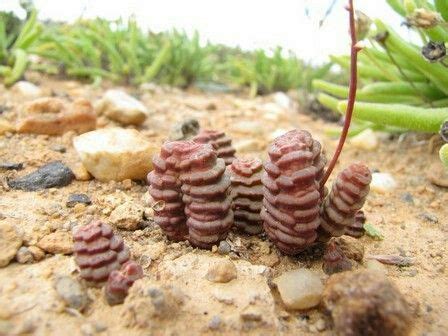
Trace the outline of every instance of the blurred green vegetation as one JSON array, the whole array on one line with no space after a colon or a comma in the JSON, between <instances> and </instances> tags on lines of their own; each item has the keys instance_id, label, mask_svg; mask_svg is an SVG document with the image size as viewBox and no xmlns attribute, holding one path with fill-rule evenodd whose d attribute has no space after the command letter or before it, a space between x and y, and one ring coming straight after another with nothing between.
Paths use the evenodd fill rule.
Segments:
<instances>
[{"instance_id":1,"label":"blurred green vegetation","mask_svg":"<svg viewBox=\"0 0 448 336\"><path fill-rule=\"evenodd\" d=\"M116 83L135 84L150 82L186 87L198 82L203 83L211 82L224 84L234 88L247 88L252 96L258 94L301 89L305 92L310 92L312 79L323 78L330 73L331 63L316 67L305 63L293 54L279 48L269 51L262 50L246 51L236 48L204 42L197 32L190 36L184 32L175 30L161 33L146 32L140 29L134 19L111 21L101 19L87 20L79 20L72 24L49 22L43 24L36 21L36 12L32 11L26 22L22 23L9 14L8 20L1 20L0 27L0 74L5 84L10 85L22 77L26 67L49 74L86 80L98 83L102 80L109 80ZM37 55L39 60L30 63L31 55Z\"/></svg>"},{"instance_id":2,"label":"blurred green vegetation","mask_svg":"<svg viewBox=\"0 0 448 336\"><path fill-rule=\"evenodd\" d=\"M404 24L415 35L407 34L408 38L403 38L387 24L378 19L371 21L365 14L357 13L357 34L363 45L358 55L358 77L359 89L357 93L354 114L355 123L351 133L353 135L367 128L379 129L395 132L410 130L437 133L443 123L448 117L448 60L446 56L446 44L448 40L448 2L444 0L385 0L400 15ZM324 105L343 114L347 105L348 87L328 80L314 79L313 88L319 92L318 99ZM347 72L349 68L349 56L331 56L331 60Z\"/></svg>"}]
</instances>

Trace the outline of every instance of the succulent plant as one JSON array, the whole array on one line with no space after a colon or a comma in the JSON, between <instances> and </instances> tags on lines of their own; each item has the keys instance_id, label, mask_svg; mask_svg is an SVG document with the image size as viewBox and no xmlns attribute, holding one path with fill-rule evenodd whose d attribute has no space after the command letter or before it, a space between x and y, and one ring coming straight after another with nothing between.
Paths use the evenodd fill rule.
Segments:
<instances>
[{"instance_id":1,"label":"succulent plant","mask_svg":"<svg viewBox=\"0 0 448 336\"><path fill-rule=\"evenodd\" d=\"M323 269L325 273L329 275L340 272L350 270L352 269L352 265L350 260L345 256L341 248L332 240L327 244L323 259Z\"/></svg>"},{"instance_id":2,"label":"succulent plant","mask_svg":"<svg viewBox=\"0 0 448 336\"><path fill-rule=\"evenodd\" d=\"M186 218L184 212L184 204L182 200L181 183L179 179L178 163L173 156L173 149L182 142L176 141L172 141L164 144L161 149L160 155L154 156L153 161L154 170L148 174L149 192L155 201L160 203L161 206L153 207L155 212L154 220L156 224L160 226L166 235L173 240L184 240L188 233L188 229L186 225Z\"/></svg>"},{"instance_id":3,"label":"succulent plant","mask_svg":"<svg viewBox=\"0 0 448 336\"><path fill-rule=\"evenodd\" d=\"M352 223L346 226L345 233L347 235L351 236L355 238L359 238L363 236L365 233L364 225L366 221L366 218L364 213L362 210L358 210L360 211L357 211L354 217L354 219Z\"/></svg>"},{"instance_id":4,"label":"succulent plant","mask_svg":"<svg viewBox=\"0 0 448 336\"><path fill-rule=\"evenodd\" d=\"M110 305L114 305L122 303L126 297L129 289L133 284L137 280L143 277L143 270L141 266L134 261L128 261L124 264L123 264L120 270L115 270L111 272L108 278L105 290L106 299Z\"/></svg>"},{"instance_id":5,"label":"succulent plant","mask_svg":"<svg viewBox=\"0 0 448 336\"><path fill-rule=\"evenodd\" d=\"M80 277L88 282L88 284L94 286L101 286L108 278L111 272L119 269L123 264L129 260L130 254L121 237L113 232L111 227L107 224L100 221L95 220L75 232L74 237L74 245L75 261L80 269Z\"/></svg>"},{"instance_id":6,"label":"succulent plant","mask_svg":"<svg viewBox=\"0 0 448 336\"><path fill-rule=\"evenodd\" d=\"M268 151L270 160L264 164L265 172L262 177L264 188L263 208L260 214L264 221L264 227L269 237L281 251L287 254L297 254L313 244L317 238L317 229L320 225L319 210L322 198L318 181L321 168L313 165L321 161L318 157L320 153L320 146L307 131L293 130L275 139Z\"/></svg>"},{"instance_id":7,"label":"succulent plant","mask_svg":"<svg viewBox=\"0 0 448 336\"><path fill-rule=\"evenodd\" d=\"M160 210L155 209L155 222L159 225L169 238L177 240L188 239L192 245L205 248L209 248L225 238L233 223L233 213L231 209L231 198L229 194L230 180L227 174L224 160L218 158L216 153L210 144L204 144L192 141L176 141L166 143L162 147L160 156L156 156L153 161L155 169L148 175L149 191L153 198L164 203Z\"/></svg>"},{"instance_id":8,"label":"succulent plant","mask_svg":"<svg viewBox=\"0 0 448 336\"><path fill-rule=\"evenodd\" d=\"M214 130L203 130L191 140L200 143L210 143L216 152L218 157L224 159L226 165L231 164L235 157L235 150L232 146L232 140L223 132L218 131Z\"/></svg>"},{"instance_id":9,"label":"succulent plant","mask_svg":"<svg viewBox=\"0 0 448 336\"><path fill-rule=\"evenodd\" d=\"M213 245L226 238L228 232L233 224L233 212L231 209L232 200L229 191L230 183L230 179L226 172L224 159L217 158L217 155L210 144L203 144L192 141L186 141L175 148L174 153L179 158L180 178L182 185L181 189L183 194L182 198L185 205L185 213L187 217L188 235L188 239L192 245L205 248L211 248Z\"/></svg>"},{"instance_id":10,"label":"succulent plant","mask_svg":"<svg viewBox=\"0 0 448 336\"><path fill-rule=\"evenodd\" d=\"M262 168L262 162L258 159L235 159L227 169L229 173L231 182L231 192L233 204L232 208L234 212L234 224L242 231L249 234L259 234L262 230L262 220L260 214L262 206L263 193L261 180Z\"/></svg>"},{"instance_id":11,"label":"succulent plant","mask_svg":"<svg viewBox=\"0 0 448 336\"><path fill-rule=\"evenodd\" d=\"M331 192L325 200L321 210L321 223L320 230L322 240L327 240L331 237L337 237L343 235L349 226L349 230L353 227L356 215L363 205L369 190L369 185L371 181L371 173L367 166L359 163L355 163L344 169L337 177L333 185Z\"/></svg>"}]
</instances>

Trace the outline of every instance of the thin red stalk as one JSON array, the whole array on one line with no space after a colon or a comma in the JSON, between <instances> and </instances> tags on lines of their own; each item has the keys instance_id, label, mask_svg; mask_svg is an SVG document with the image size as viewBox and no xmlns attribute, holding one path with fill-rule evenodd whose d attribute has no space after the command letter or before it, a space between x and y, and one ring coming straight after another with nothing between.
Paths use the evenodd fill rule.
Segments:
<instances>
[{"instance_id":1,"label":"thin red stalk","mask_svg":"<svg viewBox=\"0 0 448 336\"><path fill-rule=\"evenodd\" d=\"M349 0L349 4L347 8L349 12L349 22L351 41L351 50L350 73L349 92L348 101L343 129L339 141L338 145L325 173L321 181L321 186L324 186L332 172L338 160L346 140L352 117L356 97L357 83L357 54L359 49L356 45L357 42L356 37L355 21L354 16L353 0Z\"/></svg>"}]
</instances>

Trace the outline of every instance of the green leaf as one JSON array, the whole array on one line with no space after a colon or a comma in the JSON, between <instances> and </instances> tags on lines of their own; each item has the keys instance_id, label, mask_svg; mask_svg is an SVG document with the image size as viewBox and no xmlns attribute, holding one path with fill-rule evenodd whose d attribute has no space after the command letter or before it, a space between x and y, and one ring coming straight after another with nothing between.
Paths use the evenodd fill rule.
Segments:
<instances>
[{"instance_id":1,"label":"green leaf","mask_svg":"<svg viewBox=\"0 0 448 336\"><path fill-rule=\"evenodd\" d=\"M370 223L366 223L364 224L364 228L365 230L367 235L375 239L379 240L383 240L384 238L383 234L375 227L371 224Z\"/></svg>"}]
</instances>

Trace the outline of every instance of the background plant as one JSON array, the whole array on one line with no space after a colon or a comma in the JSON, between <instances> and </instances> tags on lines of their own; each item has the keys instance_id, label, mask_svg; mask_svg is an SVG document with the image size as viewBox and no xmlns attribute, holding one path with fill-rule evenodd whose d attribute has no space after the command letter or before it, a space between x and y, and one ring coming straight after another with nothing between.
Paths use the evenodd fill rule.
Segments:
<instances>
[{"instance_id":1,"label":"background plant","mask_svg":"<svg viewBox=\"0 0 448 336\"><path fill-rule=\"evenodd\" d=\"M37 13L33 9L29 14L27 20L22 24L18 18L11 13L0 12L0 77L3 77L4 84L9 86L21 78L27 68L29 60L29 51L37 40L42 32L42 28L41 24L37 22Z\"/></svg>"},{"instance_id":2,"label":"background plant","mask_svg":"<svg viewBox=\"0 0 448 336\"><path fill-rule=\"evenodd\" d=\"M380 20L373 21L374 29L365 31L364 45L358 56L358 64L359 78L362 88L357 92L354 117L357 122L353 134L367 128L384 129L391 131L413 130L434 133L438 132L443 122L448 116L448 66L445 62L446 53L445 44L448 40L447 8L446 1L404 0L387 0L391 7L402 16L407 26L416 32L422 41L418 45L404 39L389 26ZM320 102L331 109L344 113L347 104L348 90L346 86L320 80L315 80L312 87L322 92L317 96ZM370 27L371 23L365 15L358 15L357 25L358 35L362 35L361 28ZM345 69L349 66L348 56L332 56L331 60Z\"/></svg>"},{"instance_id":3,"label":"background plant","mask_svg":"<svg viewBox=\"0 0 448 336\"><path fill-rule=\"evenodd\" d=\"M140 29L134 19L110 21L101 19L87 20L79 20L72 24L52 22L37 23L35 11L31 11L27 22L23 24L16 18L10 23L6 19L0 22L9 29L0 27L1 50L0 48L1 73L6 84L10 85L22 77L27 67L48 74L87 80L98 83L102 80L109 80L116 83L135 84L152 81L157 83L185 87L200 82L218 82L234 87L247 88L252 95L300 89L306 98L311 86L312 79L329 75L331 64L320 66L313 66L302 61L290 52L277 48L271 51L260 50L252 51L243 51L238 48L212 44L202 40L197 32L190 36L184 32L175 30L159 33L146 32ZM40 56L38 62L29 62L29 54ZM18 32L23 25L23 33Z\"/></svg>"}]
</instances>

